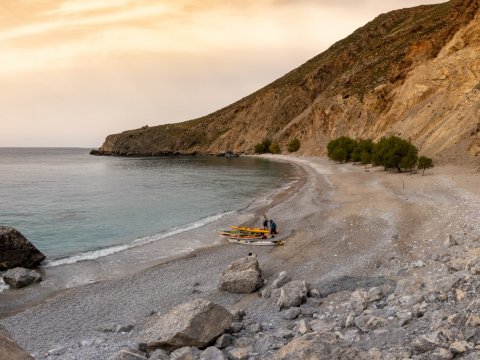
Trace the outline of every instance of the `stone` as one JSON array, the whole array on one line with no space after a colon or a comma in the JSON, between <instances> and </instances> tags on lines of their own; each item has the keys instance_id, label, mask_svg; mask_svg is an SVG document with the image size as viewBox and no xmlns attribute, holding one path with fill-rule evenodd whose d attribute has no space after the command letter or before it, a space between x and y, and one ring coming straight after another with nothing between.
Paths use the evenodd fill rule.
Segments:
<instances>
[{"instance_id":1,"label":"stone","mask_svg":"<svg viewBox=\"0 0 480 360\"><path fill-rule=\"evenodd\" d=\"M233 341L233 337L229 334L223 334L217 339L215 343L215 347L222 349L232 345Z\"/></svg>"},{"instance_id":2,"label":"stone","mask_svg":"<svg viewBox=\"0 0 480 360\"><path fill-rule=\"evenodd\" d=\"M142 354L134 350L128 349L123 349L111 357L110 358L109 360L147 360L147 358Z\"/></svg>"},{"instance_id":3,"label":"stone","mask_svg":"<svg viewBox=\"0 0 480 360\"><path fill-rule=\"evenodd\" d=\"M240 332L243 329L244 325L240 322L232 322L228 329L228 332L232 333L232 334Z\"/></svg>"},{"instance_id":4,"label":"stone","mask_svg":"<svg viewBox=\"0 0 480 360\"><path fill-rule=\"evenodd\" d=\"M272 288L277 289L275 288L280 288L292 280L286 271L282 271L274 281L272 284Z\"/></svg>"},{"instance_id":5,"label":"stone","mask_svg":"<svg viewBox=\"0 0 480 360\"><path fill-rule=\"evenodd\" d=\"M277 303L280 309L288 309L292 307L298 307L306 301L308 292L308 284L304 281L291 281L280 288L280 296Z\"/></svg>"},{"instance_id":6,"label":"stone","mask_svg":"<svg viewBox=\"0 0 480 360\"><path fill-rule=\"evenodd\" d=\"M260 268L257 258L254 256L247 256L249 257L242 258L230 264L228 268L221 274L219 288L222 290L234 293L252 293L263 286L263 274Z\"/></svg>"},{"instance_id":7,"label":"stone","mask_svg":"<svg viewBox=\"0 0 480 360\"><path fill-rule=\"evenodd\" d=\"M413 341L411 345L413 350L417 352L418 353L424 353L428 351L430 351L438 347L441 347L442 343L441 339L439 338L439 334L438 332L426 335L422 335L417 338Z\"/></svg>"},{"instance_id":8,"label":"stone","mask_svg":"<svg viewBox=\"0 0 480 360\"><path fill-rule=\"evenodd\" d=\"M443 348L439 348L435 350L429 355L430 360L449 360L453 359L453 354L448 350Z\"/></svg>"},{"instance_id":9,"label":"stone","mask_svg":"<svg viewBox=\"0 0 480 360\"><path fill-rule=\"evenodd\" d=\"M380 287L374 287L370 289L367 294L367 301L370 302L381 300L383 297L384 296L383 291Z\"/></svg>"},{"instance_id":10,"label":"stone","mask_svg":"<svg viewBox=\"0 0 480 360\"><path fill-rule=\"evenodd\" d=\"M357 314L361 314L367 307L367 303L368 295L365 291L361 290L355 290L351 295L349 304L349 308Z\"/></svg>"},{"instance_id":11,"label":"stone","mask_svg":"<svg viewBox=\"0 0 480 360\"><path fill-rule=\"evenodd\" d=\"M42 253L18 231L14 228L5 226L0 226L0 271L21 267L31 269L37 267L45 259L45 255Z\"/></svg>"},{"instance_id":12,"label":"stone","mask_svg":"<svg viewBox=\"0 0 480 360\"><path fill-rule=\"evenodd\" d=\"M466 325L466 326L473 327L479 326L480 324L480 318L478 315L472 314L467 318Z\"/></svg>"},{"instance_id":13,"label":"stone","mask_svg":"<svg viewBox=\"0 0 480 360\"><path fill-rule=\"evenodd\" d=\"M213 347L209 347L202 352L200 356L199 360L228 360L225 356L222 351L217 348L212 346Z\"/></svg>"},{"instance_id":14,"label":"stone","mask_svg":"<svg viewBox=\"0 0 480 360\"><path fill-rule=\"evenodd\" d=\"M329 332L333 330L335 326L335 321L330 319L315 319L310 322L310 326L312 330L312 331L319 332Z\"/></svg>"},{"instance_id":15,"label":"stone","mask_svg":"<svg viewBox=\"0 0 480 360\"><path fill-rule=\"evenodd\" d=\"M158 349L151 353L150 354L149 360L169 360L170 358L169 354L165 351L160 349Z\"/></svg>"},{"instance_id":16,"label":"stone","mask_svg":"<svg viewBox=\"0 0 480 360\"><path fill-rule=\"evenodd\" d=\"M450 345L449 349L452 354L462 354L469 350L473 349L473 346L471 345L466 341L455 341Z\"/></svg>"},{"instance_id":17,"label":"stone","mask_svg":"<svg viewBox=\"0 0 480 360\"><path fill-rule=\"evenodd\" d=\"M288 320L292 320L297 318L301 313L301 309L298 307L294 307L287 310L282 314L282 318Z\"/></svg>"},{"instance_id":18,"label":"stone","mask_svg":"<svg viewBox=\"0 0 480 360\"><path fill-rule=\"evenodd\" d=\"M299 333L303 335L311 331L311 327L309 323L304 319L303 319L299 321L297 326L298 330Z\"/></svg>"},{"instance_id":19,"label":"stone","mask_svg":"<svg viewBox=\"0 0 480 360\"><path fill-rule=\"evenodd\" d=\"M374 330L384 327L388 324L387 320L381 317L373 316L365 316L363 315L356 318L355 319L355 324L360 330L364 332L368 332Z\"/></svg>"},{"instance_id":20,"label":"stone","mask_svg":"<svg viewBox=\"0 0 480 360\"><path fill-rule=\"evenodd\" d=\"M227 356L229 360L247 360L249 357L250 352L248 348L235 348L233 349L232 349L227 352Z\"/></svg>"},{"instance_id":21,"label":"stone","mask_svg":"<svg viewBox=\"0 0 480 360\"><path fill-rule=\"evenodd\" d=\"M192 346L201 349L206 347L214 341L228 329L232 323L233 315L221 306L212 302L202 299L194 299L196 300L176 306L168 313L164 315L156 315L149 320L146 327L141 332L138 339L140 343L146 343L146 348L149 352L159 348L170 351L187 346Z\"/></svg>"},{"instance_id":22,"label":"stone","mask_svg":"<svg viewBox=\"0 0 480 360\"><path fill-rule=\"evenodd\" d=\"M254 347L254 352L260 354L258 355L262 355L266 353L271 350L275 350L279 349L285 345L286 340L282 337L274 335L267 335L257 341Z\"/></svg>"},{"instance_id":23,"label":"stone","mask_svg":"<svg viewBox=\"0 0 480 360\"><path fill-rule=\"evenodd\" d=\"M40 282L42 279L42 275L35 270L31 270L19 267L13 269L9 269L3 276L4 282L14 288L21 288L29 285L36 282Z\"/></svg>"},{"instance_id":24,"label":"stone","mask_svg":"<svg viewBox=\"0 0 480 360\"><path fill-rule=\"evenodd\" d=\"M55 348L51 350L49 350L47 354L50 356L59 356L65 354L67 351L67 347L63 346L61 347Z\"/></svg>"},{"instance_id":25,"label":"stone","mask_svg":"<svg viewBox=\"0 0 480 360\"><path fill-rule=\"evenodd\" d=\"M245 329L248 333L255 334L256 334L262 331L262 328L260 324L258 323L253 323L246 326L245 325Z\"/></svg>"},{"instance_id":26,"label":"stone","mask_svg":"<svg viewBox=\"0 0 480 360\"><path fill-rule=\"evenodd\" d=\"M198 348L194 347L183 347L178 349L177 349L170 354L170 360L196 360L200 358L200 352Z\"/></svg>"},{"instance_id":27,"label":"stone","mask_svg":"<svg viewBox=\"0 0 480 360\"><path fill-rule=\"evenodd\" d=\"M15 341L11 339L10 335L0 326L0 358L7 360L33 360L34 358L19 346Z\"/></svg>"},{"instance_id":28,"label":"stone","mask_svg":"<svg viewBox=\"0 0 480 360\"><path fill-rule=\"evenodd\" d=\"M450 234L449 236L448 234L446 241L445 239L444 246L447 247L451 247L457 245L456 238L455 240L454 236Z\"/></svg>"}]
</instances>

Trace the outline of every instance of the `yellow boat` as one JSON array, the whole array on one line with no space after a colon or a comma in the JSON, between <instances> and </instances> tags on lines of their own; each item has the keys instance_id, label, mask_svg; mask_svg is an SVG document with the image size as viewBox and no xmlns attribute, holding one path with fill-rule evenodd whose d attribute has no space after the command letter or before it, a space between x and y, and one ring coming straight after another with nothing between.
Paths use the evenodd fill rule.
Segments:
<instances>
[{"instance_id":1,"label":"yellow boat","mask_svg":"<svg viewBox=\"0 0 480 360\"><path fill-rule=\"evenodd\" d=\"M259 228L252 228L240 226L231 226L231 228L236 230L248 232L253 233L257 233L266 234L270 233L270 230L261 229Z\"/></svg>"}]
</instances>

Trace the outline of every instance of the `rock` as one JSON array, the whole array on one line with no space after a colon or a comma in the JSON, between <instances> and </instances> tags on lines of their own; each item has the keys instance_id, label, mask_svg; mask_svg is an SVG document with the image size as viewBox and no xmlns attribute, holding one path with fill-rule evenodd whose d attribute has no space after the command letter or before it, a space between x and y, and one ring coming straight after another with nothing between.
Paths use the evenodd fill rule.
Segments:
<instances>
[{"instance_id":1,"label":"rock","mask_svg":"<svg viewBox=\"0 0 480 360\"><path fill-rule=\"evenodd\" d=\"M209 347L203 351L200 356L199 360L228 360L225 356L222 351L215 347Z\"/></svg>"},{"instance_id":2,"label":"rock","mask_svg":"<svg viewBox=\"0 0 480 360\"><path fill-rule=\"evenodd\" d=\"M34 270L25 269L25 268L18 267L13 269L9 269L3 276L5 283L15 288L21 288L29 285L36 282L41 282L42 278L41 274Z\"/></svg>"},{"instance_id":3,"label":"rock","mask_svg":"<svg viewBox=\"0 0 480 360\"><path fill-rule=\"evenodd\" d=\"M462 354L469 350L472 350L473 348L472 344L471 346L467 341L455 341L450 345L449 349L452 354Z\"/></svg>"},{"instance_id":4,"label":"rock","mask_svg":"<svg viewBox=\"0 0 480 360\"><path fill-rule=\"evenodd\" d=\"M475 327L480 325L480 318L478 315L472 314L468 317L468 318L466 322L466 326Z\"/></svg>"},{"instance_id":5,"label":"rock","mask_svg":"<svg viewBox=\"0 0 480 360\"><path fill-rule=\"evenodd\" d=\"M67 350L67 347L63 346L51 350L46 353L50 356L59 356L65 354ZM129 358L128 360L130 360Z\"/></svg>"},{"instance_id":6,"label":"rock","mask_svg":"<svg viewBox=\"0 0 480 360\"><path fill-rule=\"evenodd\" d=\"M220 349L222 349L232 345L233 341L233 337L229 334L222 334L216 341L215 346Z\"/></svg>"},{"instance_id":7,"label":"rock","mask_svg":"<svg viewBox=\"0 0 480 360\"><path fill-rule=\"evenodd\" d=\"M0 326L0 358L7 360L31 360L35 359L31 356L24 350L14 341L13 341L8 333Z\"/></svg>"},{"instance_id":8,"label":"rock","mask_svg":"<svg viewBox=\"0 0 480 360\"><path fill-rule=\"evenodd\" d=\"M242 258L230 264L226 271L221 274L219 288L223 290L235 293L251 293L263 286L263 274L260 268L257 258L253 256L247 256L249 257Z\"/></svg>"},{"instance_id":9,"label":"rock","mask_svg":"<svg viewBox=\"0 0 480 360\"><path fill-rule=\"evenodd\" d=\"M246 315L245 311L241 309L237 309L232 313L234 322L235 321L241 321L244 317Z\"/></svg>"},{"instance_id":10,"label":"rock","mask_svg":"<svg viewBox=\"0 0 480 360\"><path fill-rule=\"evenodd\" d=\"M380 287L374 287L370 289L367 294L367 301L370 302L381 300L384 296L383 291Z\"/></svg>"},{"instance_id":11,"label":"rock","mask_svg":"<svg viewBox=\"0 0 480 360\"><path fill-rule=\"evenodd\" d=\"M439 336L438 332L435 333L426 335L422 335L417 338L413 341L411 347L412 345L413 350L419 353L424 353L428 351L430 351L442 345L442 342Z\"/></svg>"},{"instance_id":12,"label":"rock","mask_svg":"<svg viewBox=\"0 0 480 360\"><path fill-rule=\"evenodd\" d=\"M303 319L299 321L297 326L298 330L299 333L303 335L311 331L311 327L309 323L304 319Z\"/></svg>"},{"instance_id":13,"label":"rock","mask_svg":"<svg viewBox=\"0 0 480 360\"><path fill-rule=\"evenodd\" d=\"M183 347L173 351L170 355L170 360L195 360L199 359L200 355L200 351L195 347Z\"/></svg>"},{"instance_id":14,"label":"rock","mask_svg":"<svg viewBox=\"0 0 480 360\"><path fill-rule=\"evenodd\" d=\"M149 360L169 360L170 358L169 354L165 351L160 349L158 349L153 352L153 353L150 354Z\"/></svg>"},{"instance_id":15,"label":"rock","mask_svg":"<svg viewBox=\"0 0 480 360\"><path fill-rule=\"evenodd\" d=\"M457 245L456 239L455 239L453 235L448 235L448 236L444 243L444 246L449 247L451 247Z\"/></svg>"},{"instance_id":16,"label":"rock","mask_svg":"<svg viewBox=\"0 0 480 360\"><path fill-rule=\"evenodd\" d=\"M248 348L235 348L228 351L227 354L229 360L247 360L249 357L250 352Z\"/></svg>"},{"instance_id":17,"label":"rock","mask_svg":"<svg viewBox=\"0 0 480 360\"><path fill-rule=\"evenodd\" d=\"M254 324L250 324L246 326L245 327L245 331L252 334L256 334L262 331L262 328L260 324L258 323L252 323Z\"/></svg>"},{"instance_id":18,"label":"rock","mask_svg":"<svg viewBox=\"0 0 480 360\"><path fill-rule=\"evenodd\" d=\"M240 332L243 329L244 325L240 322L232 322L228 329L228 333L229 332L233 334Z\"/></svg>"},{"instance_id":19,"label":"rock","mask_svg":"<svg viewBox=\"0 0 480 360\"><path fill-rule=\"evenodd\" d=\"M287 310L282 314L282 318L288 320L292 320L297 318L301 313L301 309L298 307L294 307Z\"/></svg>"},{"instance_id":20,"label":"rock","mask_svg":"<svg viewBox=\"0 0 480 360\"><path fill-rule=\"evenodd\" d=\"M45 259L45 255L43 254L29 241L18 231L12 227L0 226L0 271L5 270L12 269L16 267L22 267L30 269L37 267Z\"/></svg>"},{"instance_id":21,"label":"rock","mask_svg":"<svg viewBox=\"0 0 480 360\"><path fill-rule=\"evenodd\" d=\"M292 280L286 271L281 271L276 280L272 283L272 288L277 289L275 288L280 288Z\"/></svg>"},{"instance_id":22,"label":"rock","mask_svg":"<svg viewBox=\"0 0 480 360\"><path fill-rule=\"evenodd\" d=\"M287 309L293 307L299 307L302 303L306 301L308 292L308 287L305 281L291 281L284 285L280 290L280 296L277 303L280 309Z\"/></svg>"},{"instance_id":23,"label":"rock","mask_svg":"<svg viewBox=\"0 0 480 360\"><path fill-rule=\"evenodd\" d=\"M196 300L176 306L168 313L161 316L157 315L147 322L152 325L146 327L141 333L138 340L146 345L146 350L151 351L160 348L166 350L173 350L187 346L193 346L201 349L206 347L231 326L233 315L221 306L209 301L202 299L194 299Z\"/></svg>"},{"instance_id":24,"label":"rock","mask_svg":"<svg viewBox=\"0 0 480 360\"><path fill-rule=\"evenodd\" d=\"M373 316L363 316L363 315L356 318L355 319L355 324L360 330L364 332L368 332L379 328L384 327L388 324L387 320L381 317Z\"/></svg>"},{"instance_id":25,"label":"rock","mask_svg":"<svg viewBox=\"0 0 480 360\"><path fill-rule=\"evenodd\" d=\"M142 354L136 351L129 349L123 349L110 358L110 360L147 360L147 358ZM49 354L50 356L50 351Z\"/></svg>"},{"instance_id":26,"label":"rock","mask_svg":"<svg viewBox=\"0 0 480 360\"><path fill-rule=\"evenodd\" d=\"M429 358L432 360L450 360L453 358L453 354L449 351L447 349L441 348L439 348L437 349L431 353Z\"/></svg>"},{"instance_id":27,"label":"rock","mask_svg":"<svg viewBox=\"0 0 480 360\"><path fill-rule=\"evenodd\" d=\"M319 332L329 332L333 330L335 326L335 321L330 319L317 319L311 321L310 324L312 331Z\"/></svg>"},{"instance_id":28,"label":"rock","mask_svg":"<svg viewBox=\"0 0 480 360\"><path fill-rule=\"evenodd\" d=\"M362 290L355 290L351 295L349 304L349 308L357 314L360 314L366 309L367 305L368 294L364 291Z\"/></svg>"},{"instance_id":29,"label":"rock","mask_svg":"<svg viewBox=\"0 0 480 360\"><path fill-rule=\"evenodd\" d=\"M118 325L115 327L115 331L118 333L124 333L131 332L133 330L134 326L131 324L127 324L129 325Z\"/></svg>"},{"instance_id":30,"label":"rock","mask_svg":"<svg viewBox=\"0 0 480 360\"><path fill-rule=\"evenodd\" d=\"M260 354L258 355L262 355L266 353L271 350L275 350L279 349L285 345L286 340L282 337L274 335L267 335L262 338L258 340L254 347L254 352Z\"/></svg>"}]
</instances>

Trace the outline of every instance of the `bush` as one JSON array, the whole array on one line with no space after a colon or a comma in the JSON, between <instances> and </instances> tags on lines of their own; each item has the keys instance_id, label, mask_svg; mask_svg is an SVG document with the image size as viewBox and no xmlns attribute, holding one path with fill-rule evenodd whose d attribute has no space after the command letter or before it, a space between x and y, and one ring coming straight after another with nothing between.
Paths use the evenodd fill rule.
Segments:
<instances>
[{"instance_id":1,"label":"bush","mask_svg":"<svg viewBox=\"0 0 480 360\"><path fill-rule=\"evenodd\" d=\"M356 141L346 136L343 136L336 139L330 141L327 146L327 156L331 159L337 161L346 162L350 160L354 149L356 145Z\"/></svg>"},{"instance_id":2,"label":"bush","mask_svg":"<svg viewBox=\"0 0 480 360\"><path fill-rule=\"evenodd\" d=\"M361 162L365 165L371 162L371 156L373 149L373 140L371 139L367 139L365 140L359 140L355 142L355 144L351 157L353 162Z\"/></svg>"},{"instance_id":3,"label":"bush","mask_svg":"<svg viewBox=\"0 0 480 360\"><path fill-rule=\"evenodd\" d=\"M261 154L270 152L270 147L272 144L270 139L266 138L264 139L263 139L261 143L256 144L254 148L254 152L258 154Z\"/></svg>"},{"instance_id":4,"label":"bush","mask_svg":"<svg viewBox=\"0 0 480 360\"><path fill-rule=\"evenodd\" d=\"M290 152L295 152L299 150L301 143L300 145L300 140L297 138L295 138L291 140L287 146L287 150Z\"/></svg>"},{"instance_id":5,"label":"bush","mask_svg":"<svg viewBox=\"0 0 480 360\"><path fill-rule=\"evenodd\" d=\"M420 156L418 160L418 169L424 170L422 171L422 175L424 175L425 170L434 167L432 159L424 156Z\"/></svg>"},{"instance_id":6,"label":"bush","mask_svg":"<svg viewBox=\"0 0 480 360\"><path fill-rule=\"evenodd\" d=\"M408 141L407 141L395 136L389 136L391 137L381 139L373 148L372 160L374 165L379 165L384 166L385 170L392 168L396 168L398 172L402 172L402 169L410 169L416 166L418 151L416 147Z\"/></svg>"},{"instance_id":7,"label":"bush","mask_svg":"<svg viewBox=\"0 0 480 360\"><path fill-rule=\"evenodd\" d=\"M281 151L280 146L276 143L274 143L269 146L269 152L273 154L279 154Z\"/></svg>"}]
</instances>

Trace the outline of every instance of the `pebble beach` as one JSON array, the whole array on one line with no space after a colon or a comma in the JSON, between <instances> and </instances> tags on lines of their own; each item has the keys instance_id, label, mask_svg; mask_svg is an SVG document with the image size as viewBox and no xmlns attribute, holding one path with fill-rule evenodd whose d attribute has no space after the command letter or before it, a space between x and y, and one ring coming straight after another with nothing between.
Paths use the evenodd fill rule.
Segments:
<instances>
[{"instance_id":1,"label":"pebble beach","mask_svg":"<svg viewBox=\"0 0 480 360\"><path fill-rule=\"evenodd\" d=\"M272 328L289 328L290 321L281 316L279 309L261 297L259 292L251 294L233 294L218 289L219 275L234 261L252 252L256 255L268 284L282 271L287 271L291 279L303 280L322 291L322 286L347 277L389 279L396 281L421 261L425 264L445 252L445 239L452 236L459 245L473 243L480 239L478 216L480 208L480 187L478 183L478 170L473 167L439 166L423 174L387 172L380 168L366 168L349 164L337 164L322 158L306 158L290 156L271 156L272 161L289 161L298 168L298 180L273 195L268 205L256 207L254 213L247 213L239 220L247 226L261 226L261 214L265 213L277 223L284 245L279 247L249 246L220 242L172 259L111 278L47 294L43 298L23 304L13 303L0 305L0 322L20 345L37 359L108 359L122 348L138 348L137 335L148 317L155 313L163 314L176 305L201 297L221 305L231 311L242 309L251 320ZM215 226L226 225L214 223L208 231L214 231ZM115 331L122 327L127 327L129 331Z\"/></svg>"}]
</instances>

